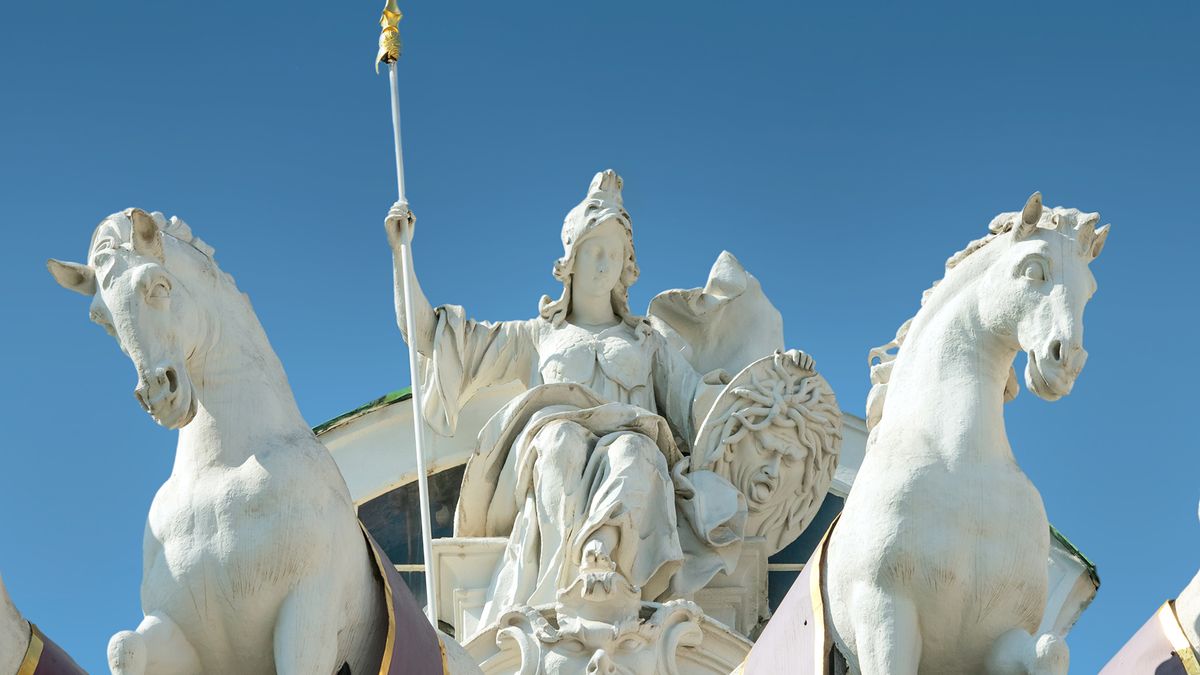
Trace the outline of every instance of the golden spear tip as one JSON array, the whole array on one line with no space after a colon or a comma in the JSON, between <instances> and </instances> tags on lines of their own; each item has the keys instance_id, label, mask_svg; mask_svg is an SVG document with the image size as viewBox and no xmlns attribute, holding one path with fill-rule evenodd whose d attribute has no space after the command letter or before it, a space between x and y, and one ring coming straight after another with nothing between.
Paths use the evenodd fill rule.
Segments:
<instances>
[{"instance_id":1,"label":"golden spear tip","mask_svg":"<svg viewBox=\"0 0 1200 675\"><path fill-rule=\"evenodd\" d=\"M379 49L376 62L376 73L379 63L395 63L399 58L401 46L397 24L402 19L403 15L397 7L395 0L387 0L379 22L382 29L379 39Z\"/></svg>"}]
</instances>

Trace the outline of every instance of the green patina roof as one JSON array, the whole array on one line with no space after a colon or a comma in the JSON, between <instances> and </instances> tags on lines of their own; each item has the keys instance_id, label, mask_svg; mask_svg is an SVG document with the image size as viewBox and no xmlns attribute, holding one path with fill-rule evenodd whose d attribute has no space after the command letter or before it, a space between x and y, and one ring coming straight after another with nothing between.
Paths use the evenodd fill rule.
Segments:
<instances>
[{"instance_id":1,"label":"green patina roof","mask_svg":"<svg viewBox=\"0 0 1200 675\"><path fill-rule=\"evenodd\" d=\"M1061 543L1069 552L1082 561L1085 566L1090 577L1097 588L1100 586L1100 580L1097 569L1094 563L1055 527L1051 524L1050 529L1051 535Z\"/></svg>"},{"instance_id":2,"label":"green patina roof","mask_svg":"<svg viewBox=\"0 0 1200 675\"><path fill-rule=\"evenodd\" d=\"M337 416L312 428L313 432L318 436L334 428L361 416L400 401L411 398L411 387L405 387L373 400L359 407Z\"/></svg>"},{"instance_id":3,"label":"green patina roof","mask_svg":"<svg viewBox=\"0 0 1200 675\"><path fill-rule=\"evenodd\" d=\"M318 436L332 429L359 417L397 402L411 398L411 387L405 387L382 396L354 409L333 418L314 427L313 432ZM1061 543L1068 551L1082 562L1094 584L1099 588L1100 582L1096 565L1064 535L1051 524L1050 529L1052 537Z\"/></svg>"}]
</instances>

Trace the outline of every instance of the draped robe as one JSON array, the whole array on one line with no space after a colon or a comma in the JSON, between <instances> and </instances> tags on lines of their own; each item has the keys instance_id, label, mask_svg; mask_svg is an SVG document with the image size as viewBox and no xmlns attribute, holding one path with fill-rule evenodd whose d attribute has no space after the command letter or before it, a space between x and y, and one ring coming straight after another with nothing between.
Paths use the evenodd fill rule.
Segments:
<instances>
[{"instance_id":1,"label":"draped robe","mask_svg":"<svg viewBox=\"0 0 1200 675\"><path fill-rule=\"evenodd\" d=\"M486 387L520 380L527 390L496 413L479 433L476 448L467 465L455 519L456 537L508 537L507 548L495 571L480 626L487 626L509 607L555 602L555 591L571 582L587 540L599 527L614 525L631 547L618 546L614 560L618 570L648 598L686 595L704 586L719 571L732 572L739 556L746 515L746 500L726 479L710 471L690 471L684 454L721 386L716 373L735 373L755 359L783 348L782 319L752 275L727 251L713 264L706 287L663 292L650 304L650 319L637 319L597 331L539 318L495 323L473 321L460 306L437 307L432 353L422 357L423 418L441 435L453 435L465 402Z\"/></svg>"},{"instance_id":2,"label":"draped robe","mask_svg":"<svg viewBox=\"0 0 1200 675\"><path fill-rule=\"evenodd\" d=\"M528 389L495 414L484 427L467 466L455 519L455 536L508 536L507 548L494 574L480 625L485 627L510 607L555 602L557 590L568 586L578 572L587 540L601 527L612 526L620 533L611 557L618 570L650 600L664 593L684 564L685 546L692 549L698 538L686 531L682 545L676 514L676 493L669 469L680 461L693 429L692 406L704 381L683 356L644 318L594 331L563 322L556 326L546 319L489 323L467 319L461 306L438 307L432 354L424 360L424 416L438 433L453 434L459 413L470 397L485 387L520 380ZM744 519L744 503L731 485L722 481L705 510L707 522Z\"/></svg>"}]
</instances>

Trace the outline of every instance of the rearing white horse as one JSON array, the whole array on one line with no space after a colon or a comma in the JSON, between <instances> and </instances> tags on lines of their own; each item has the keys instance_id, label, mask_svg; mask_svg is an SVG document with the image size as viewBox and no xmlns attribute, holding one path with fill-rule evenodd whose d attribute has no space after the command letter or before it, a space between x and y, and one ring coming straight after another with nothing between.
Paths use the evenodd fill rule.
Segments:
<instances>
[{"instance_id":1,"label":"rearing white horse","mask_svg":"<svg viewBox=\"0 0 1200 675\"><path fill-rule=\"evenodd\" d=\"M159 424L179 431L174 468L151 505L144 541L142 604L145 617L136 630L117 633L109 644L109 666L119 674L270 673L329 675L346 663L356 675L378 670L388 637L403 638L397 653L433 630L423 621L396 636L387 635L389 605L345 483L327 449L316 439L297 408L282 367L247 299L215 264L211 250L178 219L131 209L106 218L94 232L86 265L51 261L48 267L60 285L91 297L91 318L113 336L133 362L137 375L136 399ZM458 646L446 637L444 644L454 656Z\"/></svg>"},{"instance_id":2,"label":"rearing white horse","mask_svg":"<svg viewBox=\"0 0 1200 675\"><path fill-rule=\"evenodd\" d=\"M1016 395L1015 381L1007 387L1017 351L1027 352L1026 386L1042 399L1055 400L1068 394L1087 357L1082 344L1084 307L1096 289L1089 265L1104 245L1109 226L1095 230L1099 215L1059 208L1044 209L1036 192L1020 213L1004 213L992 221L989 234L948 260L946 276L927 294L918 313L897 339L904 342L892 364L881 418L869 437L866 457L828 544L824 587L833 640L847 658L852 671L868 675L1065 674L1068 650L1058 635L1035 637L1046 603L1049 527L1040 495L1015 462L1005 431L1002 409L1007 395Z\"/></svg>"}]
</instances>

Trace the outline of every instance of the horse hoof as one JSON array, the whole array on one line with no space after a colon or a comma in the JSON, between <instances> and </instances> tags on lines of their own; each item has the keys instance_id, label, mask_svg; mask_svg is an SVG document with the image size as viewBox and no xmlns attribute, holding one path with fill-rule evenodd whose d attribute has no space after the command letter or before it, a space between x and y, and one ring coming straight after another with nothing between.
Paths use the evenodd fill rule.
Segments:
<instances>
[{"instance_id":1,"label":"horse hoof","mask_svg":"<svg viewBox=\"0 0 1200 675\"><path fill-rule=\"evenodd\" d=\"M143 638L139 633L132 631L121 631L113 636L109 642L107 652L109 666L113 675L144 675L146 666L146 648Z\"/></svg>"},{"instance_id":2,"label":"horse hoof","mask_svg":"<svg viewBox=\"0 0 1200 675\"><path fill-rule=\"evenodd\" d=\"M1047 633L1041 635L1036 642L1036 650L1034 675L1066 675L1069 667L1069 651L1065 641L1055 635Z\"/></svg>"},{"instance_id":3,"label":"horse hoof","mask_svg":"<svg viewBox=\"0 0 1200 675\"><path fill-rule=\"evenodd\" d=\"M1069 662L1069 652L1065 641L1056 635L1045 633L1035 638L1021 629L1014 629L1001 636L997 641L987 659L986 672L990 675L1067 675Z\"/></svg>"}]
</instances>

